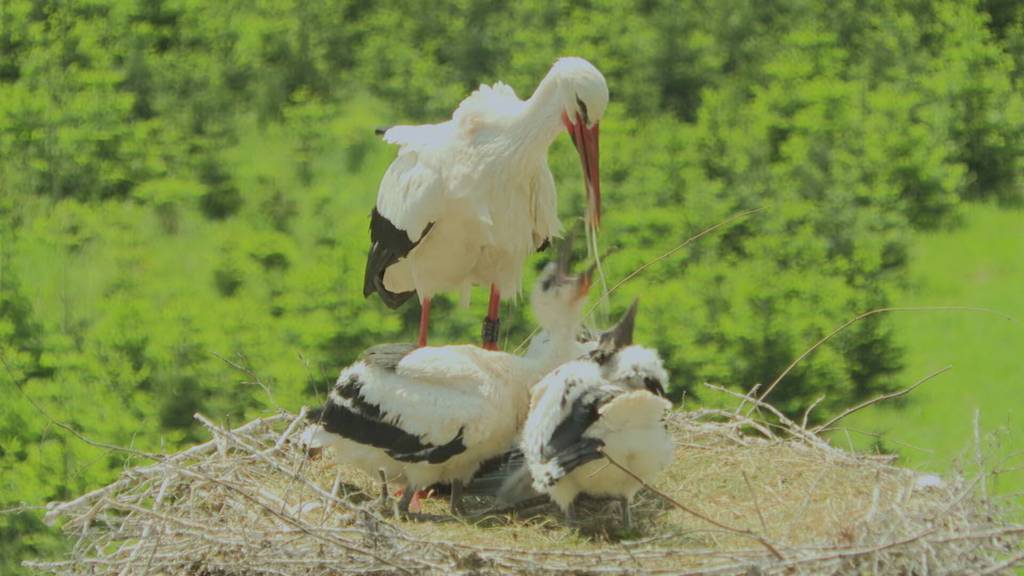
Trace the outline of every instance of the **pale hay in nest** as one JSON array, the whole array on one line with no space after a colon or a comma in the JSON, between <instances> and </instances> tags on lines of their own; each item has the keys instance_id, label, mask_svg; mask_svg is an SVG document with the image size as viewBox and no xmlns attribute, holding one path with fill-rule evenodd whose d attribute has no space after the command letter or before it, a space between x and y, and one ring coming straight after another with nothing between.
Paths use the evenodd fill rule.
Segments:
<instances>
[{"instance_id":1,"label":"pale hay in nest","mask_svg":"<svg viewBox=\"0 0 1024 576\"><path fill-rule=\"evenodd\" d=\"M647 489L635 502L636 532L620 533L614 503L590 502L579 512L584 524L578 529L567 528L558 510L549 504L522 516L480 514L472 521L447 517L440 521L398 521L378 510L376 481L323 460L309 461L297 443L303 419L283 413L228 432L199 417L215 435L212 441L144 467L127 470L119 481L71 502L51 505L47 519L62 521L65 532L76 542L66 560L28 563L37 570L55 574L188 574L192 575L503 572L755 574L888 573L921 574L1002 573L1021 562L1024 525L1010 523L978 493L976 481L948 480L937 486L921 487L919 474L890 465L884 458L846 454L787 420L783 435L766 425L729 412L706 410L673 414L671 422L678 444L677 460L654 486L703 518L681 510ZM428 513L444 514L448 507L442 499L425 501ZM470 513L486 511L487 501L470 499Z\"/></svg>"}]
</instances>

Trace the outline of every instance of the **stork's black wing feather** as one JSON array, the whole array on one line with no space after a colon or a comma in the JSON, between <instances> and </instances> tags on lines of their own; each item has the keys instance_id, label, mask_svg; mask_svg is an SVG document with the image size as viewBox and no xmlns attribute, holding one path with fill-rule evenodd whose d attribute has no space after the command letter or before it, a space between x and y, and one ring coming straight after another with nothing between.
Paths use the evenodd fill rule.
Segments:
<instances>
[{"instance_id":1,"label":"stork's black wing feather","mask_svg":"<svg viewBox=\"0 0 1024 576\"><path fill-rule=\"evenodd\" d=\"M550 485L582 465L602 457L598 449L604 445L600 439L583 436L587 429L599 419L599 408L614 398L614 392L606 388L598 387L587 390L574 400L567 416L557 425L548 441L541 449L541 458L546 462L553 462L558 470L553 476L544 478L544 482ZM572 389L571 383L566 387L566 392Z\"/></svg>"},{"instance_id":2,"label":"stork's black wing feather","mask_svg":"<svg viewBox=\"0 0 1024 576\"><path fill-rule=\"evenodd\" d=\"M552 474L546 475L543 479L544 484L550 486L579 467L592 461L597 460L603 457L600 449L605 445L601 439L590 437L582 437L575 443L567 447L553 456L550 460L555 466Z\"/></svg>"},{"instance_id":3,"label":"stork's black wing feather","mask_svg":"<svg viewBox=\"0 0 1024 576\"><path fill-rule=\"evenodd\" d=\"M432 223L427 226L419 240L412 242L406 232L398 228L374 208L371 213L370 231L371 245L368 254L364 277L364 297L368 297L375 292L379 294L383 302L390 308L397 308L414 295L415 291L391 292L384 286L384 275L387 268L411 252L433 227Z\"/></svg>"},{"instance_id":4,"label":"stork's black wing feather","mask_svg":"<svg viewBox=\"0 0 1024 576\"><path fill-rule=\"evenodd\" d=\"M555 428L547 442L541 451L541 457L546 460L580 441L584 433L599 417L599 408L614 396L613 392L604 388L596 387L585 391L574 400L568 414ZM570 382L566 387L566 392L570 391L574 385Z\"/></svg>"},{"instance_id":5,"label":"stork's black wing feather","mask_svg":"<svg viewBox=\"0 0 1024 576\"><path fill-rule=\"evenodd\" d=\"M325 405L309 412L307 417L310 421L321 424L326 432L338 435L357 443L372 446L383 450L394 459L405 462L419 462L440 463L466 450L462 428L451 441L440 445L424 442L421 437L405 431L396 423L389 422L378 405L369 402L361 394L362 383L357 376L353 375L345 381L336 386L335 390L341 398L341 402L331 397Z\"/></svg>"},{"instance_id":6,"label":"stork's black wing feather","mask_svg":"<svg viewBox=\"0 0 1024 576\"><path fill-rule=\"evenodd\" d=\"M420 443L420 448L411 450L393 449L387 449L388 455L397 460L404 462L417 462L442 463L454 456L463 452L467 449L463 441L464 428L460 428L455 437L450 441L442 445L436 445Z\"/></svg>"}]
</instances>

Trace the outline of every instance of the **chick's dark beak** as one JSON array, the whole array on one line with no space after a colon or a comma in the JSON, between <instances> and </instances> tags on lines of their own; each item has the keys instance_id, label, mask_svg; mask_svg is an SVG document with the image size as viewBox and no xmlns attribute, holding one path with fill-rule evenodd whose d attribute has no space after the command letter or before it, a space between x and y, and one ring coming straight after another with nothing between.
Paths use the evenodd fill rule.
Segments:
<instances>
[{"instance_id":1,"label":"chick's dark beak","mask_svg":"<svg viewBox=\"0 0 1024 576\"><path fill-rule=\"evenodd\" d=\"M638 307L638 300L634 300L632 304L619 321L605 336L611 340L614 344L614 349L617 351L628 346L632 345L635 325L635 319Z\"/></svg>"},{"instance_id":2,"label":"chick's dark beak","mask_svg":"<svg viewBox=\"0 0 1024 576\"><path fill-rule=\"evenodd\" d=\"M556 274L563 279L569 275L571 266L572 247L574 239L574 235L571 231L562 242L559 251L557 262Z\"/></svg>"}]
</instances>

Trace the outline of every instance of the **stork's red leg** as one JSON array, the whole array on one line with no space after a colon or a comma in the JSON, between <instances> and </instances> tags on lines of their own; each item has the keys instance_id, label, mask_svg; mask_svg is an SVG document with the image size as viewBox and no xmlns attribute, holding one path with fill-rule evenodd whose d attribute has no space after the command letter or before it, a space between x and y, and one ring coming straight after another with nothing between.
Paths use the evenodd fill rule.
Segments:
<instances>
[{"instance_id":1,"label":"stork's red leg","mask_svg":"<svg viewBox=\"0 0 1024 576\"><path fill-rule=\"evenodd\" d=\"M499 318L500 292L496 286L492 283L489 303L488 312L483 324L483 347L488 350L497 350L500 323Z\"/></svg>"},{"instance_id":2,"label":"stork's red leg","mask_svg":"<svg viewBox=\"0 0 1024 576\"><path fill-rule=\"evenodd\" d=\"M421 313L419 331L418 347L425 347L427 344L427 340L429 317L431 299L429 297L423 299L421 303Z\"/></svg>"},{"instance_id":3,"label":"stork's red leg","mask_svg":"<svg viewBox=\"0 0 1024 576\"><path fill-rule=\"evenodd\" d=\"M426 491L420 490L415 490L411 492L412 495L405 499L405 496L410 488L407 487L398 489L394 492L394 496L408 503L406 511L417 513L422 512L422 499L428 497L429 495ZM399 509L402 510L402 503L399 501Z\"/></svg>"}]
</instances>

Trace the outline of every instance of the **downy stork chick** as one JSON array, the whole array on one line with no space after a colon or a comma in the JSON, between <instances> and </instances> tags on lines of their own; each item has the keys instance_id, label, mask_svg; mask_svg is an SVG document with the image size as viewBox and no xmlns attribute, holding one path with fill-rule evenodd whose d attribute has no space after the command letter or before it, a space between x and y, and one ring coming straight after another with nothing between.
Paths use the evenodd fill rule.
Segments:
<instances>
[{"instance_id":1,"label":"downy stork chick","mask_svg":"<svg viewBox=\"0 0 1024 576\"><path fill-rule=\"evenodd\" d=\"M602 378L613 384L632 390L644 389L661 397L666 396L666 387L669 382L669 376L657 351L632 343L638 300L634 301L615 327L600 336L596 348L589 353L591 359L601 367Z\"/></svg>"},{"instance_id":2,"label":"downy stork chick","mask_svg":"<svg viewBox=\"0 0 1024 576\"><path fill-rule=\"evenodd\" d=\"M567 256L557 262L548 265L539 278L531 300L549 344L524 357L467 345L416 348L410 345L387 345L369 350L362 360L343 370L325 405L310 412L309 419L320 427L311 435L313 441L336 450L339 462L351 464L374 476L381 468L388 477L406 486L398 509L405 515L415 490L440 482L452 484L452 513L459 512L462 483L469 480L482 462L500 454L513 445L528 411L530 388L548 372L577 354L575 335L582 321L582 308L590 283L591 270L578 276L567 275Z\"/></svg>"},{"instance_id":3,"label":"downy stork chick","mask_svg":"<svg viewBox=\"0 0 1024 576\"><path fill-rule=\"evenodd\" d=\"M507 84L483 85L461 103L449 121L437 124L393 127L380 132L386 142L399 145L398 155L381 180L370 223L371 243L364 275L364 296L378 293L386 305L395 309L416 293L421 305L419 346L426 345L431 298L438 292L459 291L466 302L472 285L491 286L490 302L484 326L484 347L496 350L500 296L519 293L525 259L561 233L554 180L547 162L548 147L563 129L568 131L579 153L587 197L587 220L591 230L597 230L600 212L599 125L609 101L608 87L602 74L585 59L569 57L557 60L528 101L520 100Z\"/></svg>"},{"instance_id":4,"label":"downy stork chick","mask_svg":"<svg viewBox=\"0 0 1024 576\"><path fill-rule=\"evenodd\" d=\"M668 376L657 353L650 349L631 345L633 320L636 310L635 302L616 328L606 334L608 341L589 358L564 364L537 383L542 392L532 407L523 431L521 446L529 469L533 489L549 495L574 523L573 503L579 493L620 499L624 527L631 527L630 501L641 486L639 481L602 459L604 452L645 480L651 479L672 462L674 455L673 441L663 421L672 404L661 395L668 383ZM515 501L517 493L529 492L529 487L523 486L525 475L511 477L499 496L499 501Z\"/></svg>"}]
</instances>

